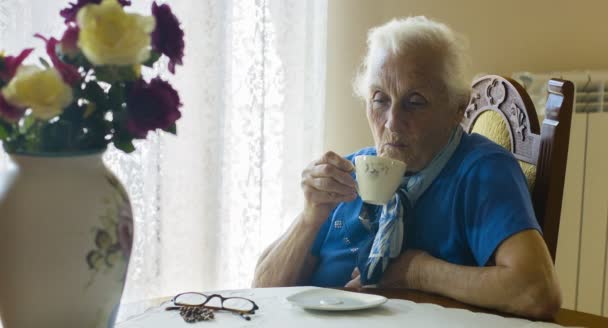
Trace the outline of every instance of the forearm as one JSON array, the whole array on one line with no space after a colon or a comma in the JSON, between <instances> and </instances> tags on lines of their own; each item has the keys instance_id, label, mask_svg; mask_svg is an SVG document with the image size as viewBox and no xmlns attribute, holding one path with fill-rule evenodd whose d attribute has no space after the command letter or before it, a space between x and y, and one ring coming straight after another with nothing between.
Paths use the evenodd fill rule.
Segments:
<instances>
[{"instance_id":1,"label":"forearm","mask_svg":"<svg viewBox=\"0 0 608 328\"><path fill-rule=\"evenodd\" d=\"M312 245L320 227L318 224L311 223L304 218L305 214L301 214L290 227L286 233L266 249L258 261L254 276L253 287L265 287L292 286L300 284L309 277L316 262L310 251Z\"/></svg>"},{"instance_id":2,"label":"forearm","mask_svg":"<svg viewBox=\"0 0 608 328\"><path fill-rule=\"evenodd\" d=\"M452 264L427 255L423 260L428 263L417 266L419 270L413 270L410 281L415 289L443 294L450 297L470 304L488 307L510 312L522 312L510 307L515 304L530 304L529 300L522 302L511 302L511 300L527 296L521 286L526 286L531 282L519 281L526 277L513 274L509 268L497 266L481 267L469 267Z\"/></svg>"},{"instance_id":3,"label":"forearm","mask_svg":"<svg viewBox=\"0 0 608 328\"><path fill-rule=\"evenodd\" d=\"M417 256L410 264L412 268L404 271L402 284L410 288L444 295L469 304L495 309L506 312L529 317L546 318L555 312L555 306L559 307L559 302L544 302L548 299L560 299L559 295L550 295L557 290L559 294L559 288L553 285L557 281L552 281L550 273L536 272L525 272L504 266L470 267L452 264L425 254Z\"/></svg>"}]
</instances>

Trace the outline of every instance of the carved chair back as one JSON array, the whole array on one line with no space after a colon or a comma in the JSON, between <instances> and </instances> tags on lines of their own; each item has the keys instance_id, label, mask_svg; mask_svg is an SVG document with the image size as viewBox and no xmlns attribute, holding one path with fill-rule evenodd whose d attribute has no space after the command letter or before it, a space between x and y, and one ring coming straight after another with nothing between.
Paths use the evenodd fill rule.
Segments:
<instances>
[{"instance_id":1,"label":"carved chair back","mask_svg":"<svg viewBox=\"0 0 608 328\"><path fill-rule=\"evenodd\" d=\"M500 143L509 149L519 161L528 179L535 213L543 232L543 236L554 262L557 243L570 131L574 92L573 84L569 81L551 79L548 83L548 95L543 123L540 127L538 116L531 100L524 88L512 79L494 75L489 75L480 78L473 82L470 101L465 111L462 126L467 133L476 132L476 125L483 120L487 123L499 123L491 125L499 128L491 128L492 133L502 134L507 142Z\"/></svg>"}]
</instances>

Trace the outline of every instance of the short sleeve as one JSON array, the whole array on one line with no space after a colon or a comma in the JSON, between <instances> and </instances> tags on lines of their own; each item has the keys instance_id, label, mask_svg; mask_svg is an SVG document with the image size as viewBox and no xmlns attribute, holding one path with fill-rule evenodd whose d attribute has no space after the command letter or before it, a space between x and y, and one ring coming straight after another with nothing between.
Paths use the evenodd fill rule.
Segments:
<instances>
[{"instance_id":1,"label":"short sleeve","mask_svg":"<svg viewBox=\"0 0 608 328\"><path fill-rule=\"evenodd\" d=\"M464 179L464 188L462 192L464 203L464 228L469 246L479 266L485 266L497 248L502 242L518 232L530 229L541 231L534 212L526 180L517 161L509 154L493 154L476 160L471 166Z\"/></svg>"}]
</instances>

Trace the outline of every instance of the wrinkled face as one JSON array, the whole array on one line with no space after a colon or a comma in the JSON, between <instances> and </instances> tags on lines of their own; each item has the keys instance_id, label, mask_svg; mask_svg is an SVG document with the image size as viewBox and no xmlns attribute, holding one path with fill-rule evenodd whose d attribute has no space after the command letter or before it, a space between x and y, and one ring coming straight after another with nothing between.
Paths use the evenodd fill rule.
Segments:
<instances>
[{"instance_id":1,"label":"wrinkled face","mask_svg":"<svg viewBox=\"0 0 608 328\"><path fill-rule=\"evenodd\" d=\"M441 56L428 51L414 49L406 54L392 55L376 54L369 68L371 77L367 108L367 117L379 155L401 160L408 164L408 171L415 172L424 168L447 143L454 127L459 123L460 115L456 105L451 104L442 75Z\"/></svg>"}]
</instances>

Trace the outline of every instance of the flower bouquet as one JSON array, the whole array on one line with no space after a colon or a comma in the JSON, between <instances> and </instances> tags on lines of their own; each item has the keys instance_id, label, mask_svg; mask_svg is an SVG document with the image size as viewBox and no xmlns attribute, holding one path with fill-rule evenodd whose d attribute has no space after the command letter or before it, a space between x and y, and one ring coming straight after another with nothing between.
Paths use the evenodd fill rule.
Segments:
<instances>
[{"instance_id":1,"label":"flower bouquet","mask_svg":"<svg viewBox=\"0 0 608 328\"><path fill-rule=\"evenodd\" d=\"M110 143L127 153L134 150L133 139L144 139L149 131L158 129L176 134L175 121L181 117L179 95L169 83L156 76L148 82L142 78L141 70L168 62L168 70L174 74L176 65L181 65L184 47L183 33L178 21L167 4L152 6L152 15L146 16L124 11L130 4L129 0L79 0L60 12L67 26L61 39L35 34L44 42L49 61L40 58L40 65L25 65L24 61L34 49L26 49L16 56L0 54L0 137L7 153L46 153L65 152L69 153L103 149Z\"/></svg>"}]
</instances>

